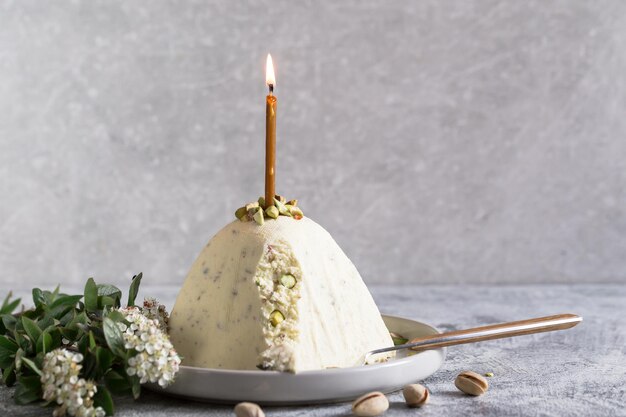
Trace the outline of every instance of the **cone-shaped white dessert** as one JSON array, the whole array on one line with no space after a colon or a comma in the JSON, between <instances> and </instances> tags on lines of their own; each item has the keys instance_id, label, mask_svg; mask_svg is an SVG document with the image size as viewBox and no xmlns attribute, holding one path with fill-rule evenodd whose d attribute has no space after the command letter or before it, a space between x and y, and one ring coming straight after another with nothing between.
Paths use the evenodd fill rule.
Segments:
<instances>
[{"instance_id":1,"label":"cone-shaped white dessert","mask_svg":"<svg viewBox=\"0 0 626 417\"><path fill-rule=\"evenodd\" d=\"M308 218L297 219L281 216L275 220L267 220L261 225L251 222L234 221L221 230L205 247L194 263L177 298L170 320L170 336L185 365L209 368L244 369L268 369L293 372L334 367L358 366L366 351L394 345L378 309L355 267L326 230Z\"/></svg>"}]
</instances>

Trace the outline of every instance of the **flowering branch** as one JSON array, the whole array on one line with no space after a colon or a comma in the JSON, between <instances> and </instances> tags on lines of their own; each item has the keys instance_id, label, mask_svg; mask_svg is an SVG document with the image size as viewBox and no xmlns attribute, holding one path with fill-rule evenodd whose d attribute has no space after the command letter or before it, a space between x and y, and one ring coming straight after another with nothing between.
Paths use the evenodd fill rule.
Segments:
<instances>
[{"instance_id":1,"label":"flowering branch","mask_svg":"<svg viewBox=\"0 0 626 417\"><path fill-rule=\"evenodd\" d=\"M134 305L143 274L137 274L131 281L126 308L121 308L122 293L117 287L106 284L98 284L91 278L87 281L83 295L69 295L60 293L58 287L52 292L36 288L32 291L34 308L14 314L21 301L8 295L0 307L0 366L3 384L16 387L15 400L17 404L39 403L56 406L53 417L69 416L101 417L115 414L112 394L139 397L142 384L149 382L158 384L164 387L170 384L178 371L181 360L174 349L167 335L168 316L164 306L153 298L147 298L141 307Z\"/></svg>"}]
</instances>

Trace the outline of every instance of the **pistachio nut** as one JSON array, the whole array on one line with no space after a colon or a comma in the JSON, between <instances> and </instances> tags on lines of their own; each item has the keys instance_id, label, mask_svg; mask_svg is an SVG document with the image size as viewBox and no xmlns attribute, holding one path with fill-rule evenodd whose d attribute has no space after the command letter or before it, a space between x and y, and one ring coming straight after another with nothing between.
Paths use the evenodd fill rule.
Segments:
<instances>
[{"instance_id":1,"label":"pistachio nut","mask_svg":"<svg viewBox=\"0 0 626 417\"><path fill-rule=\"evenodd\" d=\"M279 212L276 206L272 205L265 210L265 214L269 217L273 219L274 219L278 218L279 214Z\"/></svg>"},{"instance_id":2,"label":"pistachio nut","mask_svg":"<svg viewBox=\"0 0 626 417\"><path fill-rule=\"evenodd\" d=\"M264 224L264 220L263 209L260 207L258 207L255 212L253 216L253 218L257 224L262 225Z\"/></svg>"},{"instance_id":3,"label":"pistachio nut","mask_svg":"<svg viewBox=\"0 0 626 417\"><path fill-rule=\"evenodd\" d=\"M296 199L292 199L294 200L289 200L287 203L288 205L297 206L298 202L298 200Z\"/></svg>"},{"instance_id":4,"label":"pistachio nut","mask_svg":"<svg viewBox=\"0 0 626 417\"><path fill-rule=\"evenodd\" d=\"M455 386L461 391L469 395L477 396L485 393L488 389L489 385L486 379L481 375L477 373L470 371L464 371L457 376L455 380Z\"/></svg>"},{"instance_id":5,"label":"pistachio nut","mask_svg":"<svg viewBox=\"0 0 626 417\"><path fill-rule=\"evenodd\" d=\"M259 207L259 203L257 202L253 202L249 203L245 206L246 210L255 209Z\"/></svg>"},{"instance_id":6,"label":"pistachio nut","mask_svg":"<svg viewBox=\"0 0 626 417\"><path fill-rule=\"evenodd\" d=\"M282 203L286 203L286 201L285 197L276 194L275 196L275 200L277 200Z\"/></svg>"},{"instance_id":7,"label":"pistachio nut","mask_svg":"<svg viewBox=\"0 0 626 417\"><path fill-rule=\"evenodd\" d=\"M301 209L295 206L291 206L289 209L290 214L295 218L297 216L303 217L303 213Z\"/></svg>"},{"instance_id":8,"label":"pistachio nut","mask_svg":"<svg viewBox=\"0 0 626 417\"><path fill-rule=\"evenodd\" d=\"M297 281L295 277L293 275L289 274L283 274L280 278L280 283L284 286L290 289L294 287L295 286Z\"/></svg>"},{"instance_id":9,"label":"pistachio nut","mask_svg":"<svg viewBox=\"0 0 626 417\"><path fill-rule=\"evenodd\" d=\"M241 402L235 406L234 410L236 417L265 417L264 413L260 406L254 403L248 402Z\"/></svg>"},{"instance_id":10,"label":"pistachio nut","mask_svg":"<svg viewBox=\"0 0 626 417\"><path fill-rule=\"evenodd\" d=\"M426 404L429 400L430 394L427 388L420 384L408 384L403 389L403 395L407 406L412 407L420 407Z\"/></svg>"},{"instance_id":11,"label":"pistachio nut","mask_svg":"<svg viewBox=\"0 0 626 417\"><path fill-rule=\"evenodd\" d=\"M281 311L277 310L275 310L270 314L269 318L271 323L273 327L275 327L279 324L285 320L285 318Z\"/></svg>"},{"instance_id":12,"label":"pistachio nut","mask_svg":"<svg viewBox=\"0 0 626 417\"><path fill-rule=\"evenodd\" d=\"M245 216L247 215L247 210L245 206L243 207L238 208L235 213L236 218L240 220Z\"/></svg>"},{"instance_id":13,"label":"pistachio nut","mask_svg":"<svg viewBox=\"0 0 626 417\"><path fill-rule=\"evenodd\" d=\"M283 215L287 213L288 212L287 209L283 203L276 198L275 197L274 203L280 214Z\"/></svg>"},{"instance_id":14,"label":"pistachio nut","mask_svg":"<svg viewBox=\"0 0 626 417\"><path fill-rule=\"evenodd\" d=\"M390 332L390 335L393 341L395 347L396 346L401 345L406 343L408 342L408 338L406 338L403 336L399 334L394 332Z\"/></svg>"},{"instance_id":15,"label":"pistachio nut","mask_svg":"<svg viewBox=\"0 0 626 417\"><path fill-rule=\"evenodd\" d=\"M384 394L380 392L371 392L360 397L355 400L352 405L352 411L354 415L361 417L372 417L377 416L385 412L389 408L389 404L388 400Z\"/></svg>"},{"instance_id":16,"label":"pistachio nut","mask_svg":"<svg viewBox=\"0 0 626 417\"><path fill-rule=\"evenodd\" d=\"M258 201L259 206L265 208L265 199L262 195L261 198L260 196L258 200L257 203Z\"/></svg>"}]
</instances>

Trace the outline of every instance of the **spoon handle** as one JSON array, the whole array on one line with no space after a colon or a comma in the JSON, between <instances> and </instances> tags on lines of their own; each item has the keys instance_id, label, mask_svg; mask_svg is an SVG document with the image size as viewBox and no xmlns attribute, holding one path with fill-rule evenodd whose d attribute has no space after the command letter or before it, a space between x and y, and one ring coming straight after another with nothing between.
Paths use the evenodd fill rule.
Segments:
<instances>
[{"instance_id":1,"label":"spoon handle","mask_svg":"<svg viewBox=\"0 0 626 417\"><path fill-rule=\"evenodd\" d=\"M375 350L366 353L364 363L368 363L369 358L377 354L405 349L410 349L416 351L420 351L450 346L503 338L557 330L563 330L573 327L582 321L582 317L572 314L562 314L525 320L485 326L480 327L437 334L425 337L415 338L404 344Z\"/></svg>"},{"instance_id":2,"label":"spoon handle","mask_svg":"<svg viewBox=\"0 0 626 417\"><path fill-rule=\"evenodd\" d=\"M582 321L582 317L572 314L562 314L558 315L537 318L491 325L468 329L449 332L425 337L415 338L409 341L406 345L412 345L407 347L415 351L483 341L557 330L562 330L570 328L576 325Z\"/></svg>"}]
</instances>

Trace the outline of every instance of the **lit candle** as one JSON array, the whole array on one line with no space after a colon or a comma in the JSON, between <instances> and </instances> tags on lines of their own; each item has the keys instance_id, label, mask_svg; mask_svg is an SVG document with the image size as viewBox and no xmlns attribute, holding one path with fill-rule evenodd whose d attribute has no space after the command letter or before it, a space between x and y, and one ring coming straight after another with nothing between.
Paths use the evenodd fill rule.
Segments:
<instances>
[{"instance_id":1,"label":"lit candle","mask_svg":"<svg viewBox=\"0 0 626 417\"><path fill-rule=\"evenodd\" d=\"M265 178L265 200L266 208L274 204L275 190L275 167L276 145L276 113L277 99L273 94L273 90L276 83L271 55L268 53L266 64L266 83L269 89L269 93L266 98L266 155Z\"/></svg>"}]
</instances>

